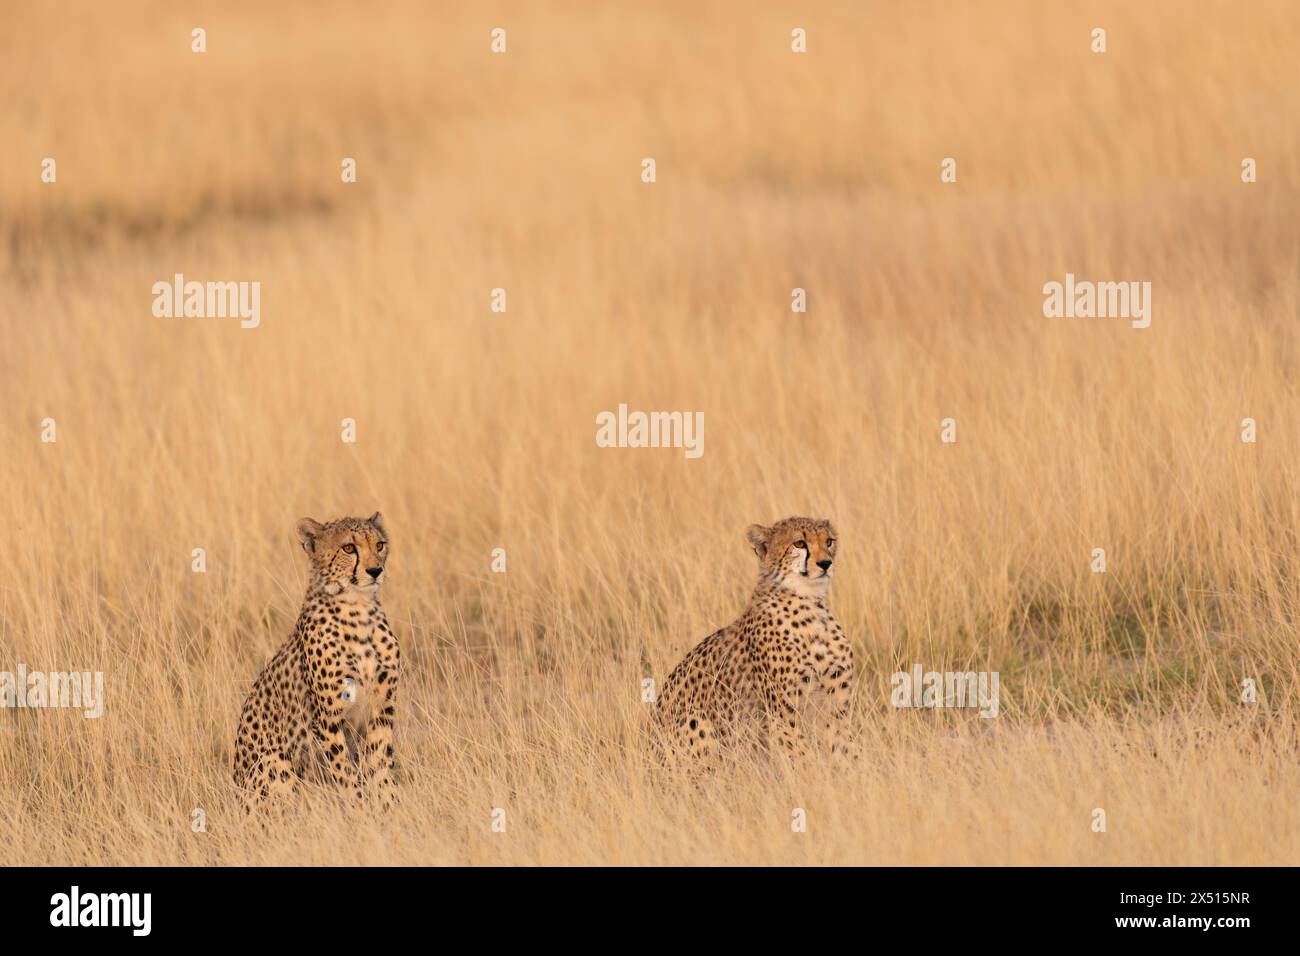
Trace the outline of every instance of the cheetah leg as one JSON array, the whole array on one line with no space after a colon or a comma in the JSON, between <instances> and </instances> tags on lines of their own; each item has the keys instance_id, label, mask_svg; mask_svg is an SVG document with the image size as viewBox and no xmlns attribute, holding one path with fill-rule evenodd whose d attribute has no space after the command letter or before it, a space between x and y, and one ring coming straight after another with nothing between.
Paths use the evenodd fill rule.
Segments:
<instances>
[{"instance_id":1,"label":"cheetah leg","mask_svg":"<svg viewBox=\"0 0 1300 956\"><path fill-rule=\"evenodd\" d=\"M768 718L769 741L792 757L803 757L806 753L805 741L800 724L796 702L802 694L802 687L793 687L783 691L769 689L766 694Z\"/></svg>"},{"instance_id":2,"label":"cheetah leg","mask_svg":"<svg viewBox=\"0 0 1300 956\"><path fill-rule=\"evenodd\" d=\"M243 790L245 812L250 815L264 803L279 805L282 797L296 792L298 778L290 761L280 754L266 753L259 756L245 777Z\"/></svg>"},{"instance_id":3,"label":"cheetah leg","mask_svg":"<svg viewBox=\"0 0 1300 956\"><path fill-rule=\"evenodd\" d=\"M687 713L678 723L663 728L666 732L662 743L667 765L689 782L700 785L706 775L714 770L718 738L715 726L710 720Z\"/></svg>"},{"instance_id":4,"label":"cheetah leg","mask_svg":"<svg viewBox=\"0 0 1300 956\"><path fill-rule=\"evenodd\" d=\"M711 721L701 717L691 716L679 725L679 749L682 754L699 764L710 764L716 755L716 731Z\"/></svg>"},{"instance_id":5,"label":"cheetah leg","mask_svg":"<svg viewBox=\"0 0 1300 956\"><path fill-rule=\"evenodd\" d=\"M849 655L832 657L828 665L817 678L830 706L830 713L827 728L831 736L831 753L836 756L856 758L857 754L847 732L847 721L853 677L853 663L850 651Z\"/></svg>"},{"instance_id":6,"label":"cheetah leg","mask_svg":"<svg viewBox=\"0 0 1300 956\"><path fill-rule=\"evenodd\" d=\"M392 742L397 683L395 674L388 672L387 679L383 681L386 690L382 708L370 717L365 727L363 747L360 758L364 780L371 793L377 795L382 810L389 810L396 802L396 793L392 778L394 758Z\"/></svg>"},{"instance_id":7,"label":"cheetah leg","mask_svg":"<svg viewBox=\"0 0 1300 956\"><path fill-rule=\"evenodd\" d=\"M351 804L358 805L362 802L362 794L358 770L352 761L342 727L343 698L341 695L329 703L328 710L324 707L319 708L313 723L313 733L325 759L330 777L339 788L345 791Z\"/></svg>"}]
</instances>

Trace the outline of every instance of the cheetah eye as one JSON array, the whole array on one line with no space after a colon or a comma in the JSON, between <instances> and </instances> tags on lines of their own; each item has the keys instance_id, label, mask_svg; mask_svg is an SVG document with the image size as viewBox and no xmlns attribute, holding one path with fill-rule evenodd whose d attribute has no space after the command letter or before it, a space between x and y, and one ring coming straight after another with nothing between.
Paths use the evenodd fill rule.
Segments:
<instances>
[{"instance_id":1,"label":"cheetah eye","mask_svg":"<svg viewBox=\"0 0 1300 956\"><path fill-rule=\"evenodd\" d=\"M798 549L807 550L807 545L806 541L801 539L795 542L793 546Z\"/></svg>"},{"instance_id":2,"label":"cheetah eye","mask_svg":"<svg viewBox=\"0 0 1300 956\"><path fill-rule=\"evenodd\" d=\"M354 545L350 544L345 544L342 548L343 552L349 554L354 554L356 549Z\"/></svg>"},{"instance_id":3,"label":"cheetah eye","mask_svg":"<svg viewBox=\"0 0 1300 956\"><path fill-rule=\"evenodd\" d=\"M377 545L377 552L382 552L386 546L386 542L380 541Z\"/></svg>"},{"instance_id":4,"label":"cheetah eye","mask_svg":"<svg viewBox=\"0 0 1300 956\"><path fill-rule=\"evenodd\" d=\"M836 542L834 538L828 538L826 544L827 548L833 548Z\"/></svg>"}]
</instances>

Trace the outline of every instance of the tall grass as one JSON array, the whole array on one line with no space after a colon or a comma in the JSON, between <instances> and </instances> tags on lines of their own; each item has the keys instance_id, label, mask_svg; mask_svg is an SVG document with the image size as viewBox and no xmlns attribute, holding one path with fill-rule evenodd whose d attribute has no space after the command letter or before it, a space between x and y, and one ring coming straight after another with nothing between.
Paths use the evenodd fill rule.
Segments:
<instances>
[{"instance_id":1,"label":"tall grass","mask_svg":"<svg viewBox=\"0 0 1300 956\"><path fill-rule=\"evenodd\" d=\"M55 710L0 713L0 837L11 863L1286 863L1297 859L1298 408L1300 13L1281 0L1251 4L650 4L384 4L229 4L192 14L169 4L17 3L0 38L0 366L1 668L104 670L109 703L98 721ZM394 546L384 600L404 646L397 743L402 808L384 822L349 820L317 794L269 837L240 820L228 780L230 746L242 694L292 626L305 581L294 521L384 511ZM843 541L832 603L859 656L854 722L867 748L857 767L738 765L698 788L656 774L639 747L641 678L664 676L683 652L743 608L755 572L743 528L792 514L832 517ZM999 719L889 708L889 674L921 662L927 669L998 670L1003 700ZM705 411L705 454L595 447L595 414L618 406ZM1153 322L1043 318L1041 286L1065 275L1153 282ZM179 271L194 280L260 280L263 324L153 317L151 285ZM508 54L488 54L491 27L508 28ZM809 53L788 52L792 27L808 29ZM189 53L191 27L208 29L208 53ZM958 159L958 183L939 183L940 159ZM357 158L359 182L339 183L342 157ZM1108 29L1108 53L1088 51L1093 26ZM1259 183L1239 181L1244 156L1258 159ZM808 290L808 314L789 311L794 286ZM39 182L44 156L58 160L57 184ZM340 442L340 419L357 420L358 443ZM640 182L641 158L657 159L658 182ZM507 289L509 312L488 310L494 287ZM957 443L939 442L941 419L957 420ZM208 573L190 572L192 548L207 550ZM1258 682L1258 703L1241 703L1242 679ZM1245 417L1258 421L1258 443L1239 440ZM58 443L40 443L44 418L56 419ZM509 556L505 575L488 571L496 547ZM807 811L808 833L790 832L793 809Z\"/></svg>"}]
</instances>

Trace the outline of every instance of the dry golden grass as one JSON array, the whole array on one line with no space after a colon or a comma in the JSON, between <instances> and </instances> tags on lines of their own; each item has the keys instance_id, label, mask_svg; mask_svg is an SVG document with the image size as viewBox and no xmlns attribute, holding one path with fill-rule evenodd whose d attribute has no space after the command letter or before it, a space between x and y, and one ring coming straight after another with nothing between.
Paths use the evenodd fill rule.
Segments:
<instances>
[{"instance_id":1,"label":"dry golden grass","mask_svg":"<svg viewBox=\"0 0 1300 956\"><path fill-rule=\"evenodd\" d=\"M0 45L0 319L0 482L6 541L0 571L0 667L105 671L108 709L99 721L56 710L0 714L0 841L9 863L921 863L1276 864L1300 857L1300 765L1296 754L1300 589L1298 202L1300 13L1292 3L976 4L591 3L449 4L221 4L190 14L171 4L12 4ZM384 511L395 545L384 599L405 648L397 737L402 808L381 823L351 821L317 795L269 837L240 820L227 769L241 696L293 624L305 579L294 520ZM834 518L844 545L831 604L855 642L860 675L854 720L867 749L857 767L737 765L699 789L653 775L638 744L639 685L744 606L754 571L743 528L797 512ZM889 673L924 666L1001 672L999 719L889 708ZM706 412L705 455L596 448L594 417L618 405ZM262 282L262 325L152 317L151 284L172 275ZM1065 275L1153 282L1153 324L1042 317L1041 284ZM488 30L506 25L510 52L488 56ZM1108 27L1110 52L1089 53L1089 29ZM808 288L809 314L789 313L791 287ZM808 29L810 53L789 53L791 27ZM943 156L959 159L958 184L938 183ZM358 158L359 183L339 183L341 157ZM508 289L509 313L488 312L489 289ZM192 26L208 28L209 53L189 53ZM1258 159L1260 182L1240 183L1241 157ZM659 182L639 183L641 157L657 158ZM1239 702L1245 676L1260 680L1259 704ZM58 159L58 184L38 180L43 156ZM1091 548L1107 548L1108 573L1089 573ZM940 419L958 420L957 444L939 443ZM508 574L488 573L494 547L508 550ZM209 573L189 572L193 547L207 548ZM358 420L359 442L339 441L341 418ZM1238 440L1246 416L1259 420L1258 444ZM57 419L58 444L39 443L44 417ZM507 833L490 832L492 807L507 809ZM792 809L807 810L808 833L790 832ZM1091 832L1092 808L1106 808L1108 833ZM207 833L190 832L194 807L206 810Z\"/></svg>"}]
</instances>

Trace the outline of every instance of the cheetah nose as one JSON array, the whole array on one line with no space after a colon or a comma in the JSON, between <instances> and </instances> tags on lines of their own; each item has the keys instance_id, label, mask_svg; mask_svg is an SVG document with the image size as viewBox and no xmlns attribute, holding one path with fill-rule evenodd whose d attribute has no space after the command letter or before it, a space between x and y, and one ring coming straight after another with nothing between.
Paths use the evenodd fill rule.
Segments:
<instances>
[{"instance_id":1,"label":"cheetah nose","mask_svg":"<svg viewBox=\"0 0 1300 956\"><path fill-rule=\"evenodd\" d=\"M817 562L817 565L823 572L828 571L832 564L832 559L822 559Z\"/></svg>"},{"instance_id":2,"label":"cheetah nose","mask_svg":"<svg viewBox=\"0 0 1300 956\"><path fill-rule=\"evenodd\" d=\"M373 578L377 578L382 574L383 568L379 567L366 568L367 573Z\"/></svg>"}]
</instances>

